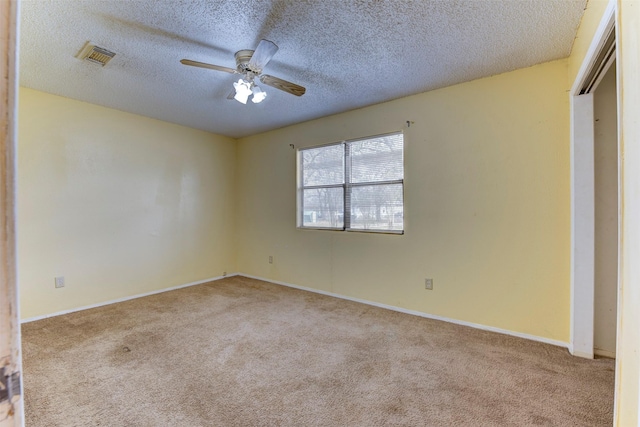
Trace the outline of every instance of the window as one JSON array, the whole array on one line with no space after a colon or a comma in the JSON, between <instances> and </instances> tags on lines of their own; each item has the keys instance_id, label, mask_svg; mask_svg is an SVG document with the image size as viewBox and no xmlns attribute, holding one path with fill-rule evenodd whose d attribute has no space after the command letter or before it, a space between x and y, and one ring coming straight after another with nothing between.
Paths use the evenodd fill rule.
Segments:
<instances>
[{"instance_id":1,"label":"window","mask_svg":"<svg viewBox=\"0 0 640 427\"><path fill-rule=\"evenodd\" d=\"M298 160L299 174L298 199L298 225L302 228L379 232L403 233L403 181L404 177L403 154L404 149L403 134L400 132L299 150Z\"/></svg>"}]
</instances>

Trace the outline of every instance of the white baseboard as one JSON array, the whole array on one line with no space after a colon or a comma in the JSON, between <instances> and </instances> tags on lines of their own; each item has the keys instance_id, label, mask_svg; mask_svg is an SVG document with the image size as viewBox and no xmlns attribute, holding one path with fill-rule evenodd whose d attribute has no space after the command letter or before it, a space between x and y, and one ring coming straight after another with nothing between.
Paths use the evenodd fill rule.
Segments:
<instances>
[{"instance_id":1,"label":"white baseboard","mask_svg":"<svg viewBox=\"0 0 640 427\"><path fill-rule=\"evenodd\" d=\"M442 321L487 331L494 332L517 337L571 349L570 348L570 343L537 336L474 323L446 317L435 315L376 302L311 288L296 285L288 283L242 273L233 273L225 276L220 276L197 281L168 288L152 291L94 304L61 311L45 315L22 319L20 323L26 323L52 317L103 306L170 291L219 280L227 277L242 276L275 284L320 294L364 304L403 313L430 319Z\"/></svg>"},{"instance_id":2,"label":"white baseboard","mask_svg":"<svg viewBox=\"0 0 640 427\"><path fill-rule=\"evenodd\" d=\"M145 293L133 295L103 302L66 310L44 315L27 318L20 321L21 324L66 314L89 309L126 301L134 299L171 291L183 288L197 285L219 280L228 277L237 276L239 273L232 273L225 276L220 276L201 280L167 288L156 290Z\"/></svg>"},{"instance_id":3,"label":"white baseboard","mask_svg":"<svg viewBox=\"0 0 640 427\"><path fill-rule=\"evenodd\" d=\"M612 359L616 359L616 353L611 351L594 348L594 354L598 356Z\"/></svg>"},{"instance_id":4,"label":"white baseboard","mask_svg":"<svg viewBox=\"0 0 640 427\"><path fill-rule=\"evenodd\" d=\"M574 356L583 358L588 359L592 359L594 358L594 354L595 353L591 352L592 353L575 350L570 346L569 349L570 353Z\"/></svg>"},{"instance_id":5,"label":"white baseboard","mask_svg":"<svg viewBox=\"0 0 640 427\"><path fill-rule=\"evenodd\" d=\"M408 314L430 319L437 320L469 327L482 330L499 333L512 336L562 347L569 348L570 344L566 342L504 329L474 323L430 314L422 312L362 299L347 296L317 289L300 286L288 283L242 273L238 275L275 284L329 296L347 300L394 311Z\"/></svg>"}]
</instances>

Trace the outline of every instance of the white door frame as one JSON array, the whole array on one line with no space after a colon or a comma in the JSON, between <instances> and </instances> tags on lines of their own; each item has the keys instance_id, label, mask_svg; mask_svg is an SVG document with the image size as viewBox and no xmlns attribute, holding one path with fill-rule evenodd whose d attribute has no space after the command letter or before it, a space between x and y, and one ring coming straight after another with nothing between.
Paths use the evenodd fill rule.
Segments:
<instances>
[{"instance_id":1,"label":"white door frame","mask_svg":"<svg viewBox=\"0 0 640 427\"><path fill-rule=\"evenodd\" d=\"M19 5L17 0L0 1L0 374L3 378L3 393L0 402L0 427L23 427L23 408L21 371L20 334L17 280L16 241L16 132L17 64L18 14Z\"/></svg>"},{"instance_id":2,"label":"white door frame","mask_svg":"<svg viewBox=\"0 0 640 427\"><path fill-rule=\"evenodd\" d=\"M593 93L579 95L588 73L596 66L596 58L605 42L610 30L615 24L616 1L610 0L570 92L571 126L571 299L570 351L573 355L588 358L594 358L594 300L595 284L594 263L595 241L594 156L594 118Z\"/></svg>"}]
</instances>

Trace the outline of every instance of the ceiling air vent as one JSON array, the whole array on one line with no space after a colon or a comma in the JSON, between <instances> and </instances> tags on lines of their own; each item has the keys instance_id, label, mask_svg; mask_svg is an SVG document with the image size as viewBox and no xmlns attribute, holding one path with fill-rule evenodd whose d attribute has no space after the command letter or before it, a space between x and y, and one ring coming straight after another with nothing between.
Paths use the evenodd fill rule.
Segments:
<instances>
[{"instance_id":1,"label":"ceiling air vent","mask_svg":"<svg viewBox=\"0 0 640 427\"><path fill-rule=\"evenodd\" d=\"M115 55L115 53L101 47L97 46L88 41L80 52L77 57L81 60L86 60L98 64L102 66L106 65Z\"/></svg>"}]
</instances>

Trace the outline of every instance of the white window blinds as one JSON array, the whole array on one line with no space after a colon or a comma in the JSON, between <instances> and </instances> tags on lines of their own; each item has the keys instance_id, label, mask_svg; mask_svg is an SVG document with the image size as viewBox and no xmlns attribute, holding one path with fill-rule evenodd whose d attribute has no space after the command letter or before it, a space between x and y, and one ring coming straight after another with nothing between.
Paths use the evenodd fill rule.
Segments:
<instances>
[{"instance_id":1,"label":"white window blinds","mask_svg":"<svg viewBox=\"0 0 640 427\"><path fill-rule=\"evenodd\" d=\"M404 205L403 192L404 169L403 162L404 143L402 133L394 133L306 149L299 150L299 168L300 178L298 212L298 222L300 227L339 230L402 233L404 229L403 212Z\"/></svg>"}]
</instances>

